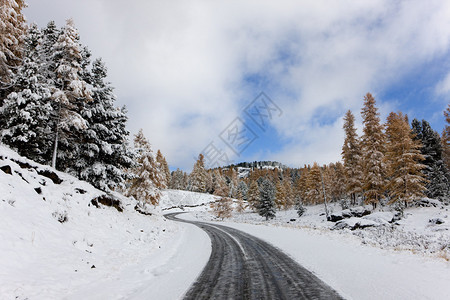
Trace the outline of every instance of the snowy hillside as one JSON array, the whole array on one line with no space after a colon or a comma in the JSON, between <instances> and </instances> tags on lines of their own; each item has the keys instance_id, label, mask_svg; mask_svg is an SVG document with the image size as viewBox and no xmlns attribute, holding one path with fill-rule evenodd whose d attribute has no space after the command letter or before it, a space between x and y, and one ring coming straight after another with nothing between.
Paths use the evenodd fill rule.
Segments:
<instances>
[{"instance_id":1,"label":"snowy hillside","mask_svg":"<svg viewBox=\"0 0 450 300\"><path fill-rule=\"evenodd\" d=\"M166 210L176 208L202 207L209 208L209 204L216 201L219 197L214 195L203 193L198 193L186 191L178 190L166 190L162 192L161 200L160 198L159 203L159 209Z\"/></svg>"},{"instance_id":2,"label":"snowy hillside","mask_svg":"<svg viewBox=\"0 0 450 300\"><path fill-rule=\"evenodd\" d=\"M207 234L188 231L177 223L168 221L160 214L144 215L134 211L135 201L116 194L114 198L104 197L104 193L73 177L38 164L19 156L8 148L0 145L0 299L59 299L68 297L74 299L97 299L128 298L131 292L135 294L144 287L153 290L144 294L144 299L162 289L157 285L164 281L169 282L165 275L174 278L168 266L160 267L169 261L178 257L178 267L184 267L180 261L188 260L180 256L186 251L178 251L179 247L187 248L185 238L197 240L206 257L195 260L200 262L197 267L189 266L189 270L172 290L172 295L179 295L188 287L203 267L203 262L208 256ZM103 205L111 200L115 200L114 206ZM154 280L157 273L158 280Z\"/></svg>"}]
</instances>

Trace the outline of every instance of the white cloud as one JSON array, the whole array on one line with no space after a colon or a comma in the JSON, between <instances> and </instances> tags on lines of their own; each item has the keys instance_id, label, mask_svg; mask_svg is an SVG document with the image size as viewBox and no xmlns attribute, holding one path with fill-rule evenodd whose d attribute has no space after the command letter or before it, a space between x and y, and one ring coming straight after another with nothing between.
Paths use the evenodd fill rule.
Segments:
<instances>
[{"instance_id":1,"label":"white cloud","mask_svg":"<svg viewBox=\"0 0 450 300\"><path fill-rule=\"evenodd\" d=\"M193 157L223 130L240 113L240 109L261 91L252 89L242 81L248 75L259 74L268 77L267 86L260 86L284 111L283 116L273 121L279 135L292 141L273 156L287 163L299 165L314 161L325 162L339 159L342 140L341 118L348 108L358 114L366 91L377 92L392 84L419 64L436 58L448 51L450 39L450 3L443 1L316 1L275 1L262 3L258 1L228 1L224 2L182 1L44 0L29 4L30 8L25 12L31 21L38 20L41 26L56 16L60 25L63 19L73 17L80 31L83 42L106 61L121 104L126 104L130 112L129 128L135 132L142 127L155 148L161 148L171 165L190 169ZM450 89L450 79L445 79L441 89Z\"/></svg>"}]
</instances>

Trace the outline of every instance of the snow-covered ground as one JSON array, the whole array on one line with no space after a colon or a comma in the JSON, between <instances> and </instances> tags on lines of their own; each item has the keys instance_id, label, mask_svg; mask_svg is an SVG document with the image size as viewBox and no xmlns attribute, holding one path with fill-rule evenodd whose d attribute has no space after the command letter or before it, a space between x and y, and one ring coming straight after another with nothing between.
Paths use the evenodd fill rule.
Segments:
<instances>
[{"instance_id":1,"label":"snow-covered ground","mask_svg":"<svg viewBox=\"0 0 450 300\"><path fill-rule=\"evenodd\" d=\"M159 208L163 210L171 209L172 212L174 208L186 209L196 207L202 207L209 210L209 204L221 198L220 197L208 194L203 193L199 193L177 190L171 190L169 189L164 191L159 202Z\"/></svg>"},{"instance_id":2,"label":"snow-covered ground","mask_svg":"<svg viewBox=\"0 0 450 300\"><path fill-rule=\"evenodd\" d=\"M91 202L104 193L86 183L23 158L7 148L0 146L0 299L180 299L203 269L209 257L211 248L208 236L196 226L166 220L161 214L177 211L191 211L181 217L216 222L210 213L209 202L217 200L215 196L181 191L164 190L159 208L151 210L152 216L140 214L134 210L135 201L116 194L123 212L119 212L116 208ZM325 221L322 206L312 206L300 219L294 210L278 212L276 218L267 222L253 212L235 213L231 219L220 223L248 232L269 242L281 249L330 285L348 299L450 299L449 222L447 206L407 209L405 217L394 224L388 222L393 213L380 212L359 218L345 219L352 224L378 224L383 226L352 230L348 229L331 230L335 223ZM337 215L340 207L332 206Z\"/></svg>"},{"instance_id":3,"label":"snow-covered ground","mask_svg":"<svg viewBox=\"0 0 450 300\"><path fill-rule=\"evenodd\" d=\"M406 218L400 220L390 234L386 232L385 226L353 230L330 230L335 223L325 221L322 206L312 206L300 219L294 210L278 212L276 218L267 222L255 213L234 213L232 218L220 223L249 233L271 243L282 250L331 286L347 299L450 299L450 265L446 251L438 251L438 247L449 247L449 238L447 208L413 208L406 211ZM181 218L211 222L219 222L208 212L202 209L181 215ZM428 222L434 218L439 218L445 222L438 225ZM388 214L378 213L382 216Z\"/></svg>"},{"instance_id":4,"label":"snow-covered ground","mask_svg":"<svg viewBox=\"0 0 450 300\"><path fill-rule=\"evenodd\" d=\"M332 230L332 234L357 236L362 244L370 244L385 249L409 251L419 254L450 260L450 207L441 203L436 207L413 207L405 210L404 217L399 220L395 219L396 212L385 208L381 211L376 211L364 216L346 218L339 222L330 222L326 221L324 205L306 206L306 212L300 218L294 209L276 212L276 218L267 221L256 213L248 211L241 213L233 212L233 216L229 221L240 223L258 224L301 229L315 229L321 232L328 232ZM328 206L333 215L342 215L340 205L334 203ZM202 214L196 213L197 217L203 220L211 221L216 219L210 213ZM353 228L336 229L343 225L352 226L357 223L364 227L370 225L374 227L351 229ZM356 207L351 210L362 212L363 207Z\"/></svg>"},{"instance_id":5,"label":"snow-covered ground","mask_svg":"<svg viewBox=\"0 0 450 300\"><path fill-rule=\"evenodd\" d=\"M123 213L115 208L98 204L99 209L90 202L104 193L73 177L21 157L6 147L0 146L0 299L177 299L186 291L201 271L209 258L210 244L208 236L196 226L167 221L158 209L153 210L154 214L150 216L137 213L134 209L136 202L119 195L115 195L122 203Z\"/></svg>"}]
</instances>

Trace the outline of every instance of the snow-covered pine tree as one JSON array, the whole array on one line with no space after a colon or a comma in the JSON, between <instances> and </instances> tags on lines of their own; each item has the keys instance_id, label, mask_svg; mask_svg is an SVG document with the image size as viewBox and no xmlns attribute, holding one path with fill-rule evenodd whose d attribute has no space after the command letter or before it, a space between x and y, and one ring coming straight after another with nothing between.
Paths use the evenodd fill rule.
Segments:
<instances>
[{"instance_id":1,"label":"snow-covered pine tree","mask_svg":"<svg viewBox=\"0 0 450 300\"><path fill-rule=\"evenodd\" d=\"M360 143L357 135L356 130L354 123L355 121L355 117L349 109L344 118L344 123L343 127L345 132L345 138L344 143L342 149L342 158L344 163L345 173L345 185L346 191L350 198L353 205L356 205L356 200L358 195L362 194L362 169L361 162L362 156L360 147Z\"/></svg>"},{"instance_id":2,"label":"snow-covered pine tree","mask_svg":"<svg viewBox=\"0 0 450 300\"><path fill-rule=\"evenodd\" d=\"M416 119L412 120L412 129L415 136L415 140L419 141L422 145L420 149L425 158L425 159L422 163L427 167L422 170L428 181L426 185L426 195L431 198L443 199L448 197L450 186L449 182L450 178L450 174L445 165L443 159L443 149L441 139L438 133L432 129L429 123L423 119L421 122Z\"/></svg>"},{"instance_id":3,"label":"snow-covered pine tree","mask_svg":"<svg viewBox=\"0 0 450 300\"><path fill-rule=\"evenodd\" d=\"M215 169L213 172L214 181L213 179L214 185L214 195L220 196L223 197L228 197L229 193L229 188L224 178L221 173L220 169Z\"/></svg>"},{"instance_id":4,"label":"snow-covered pine tree","mask_svg":"<svg viewBox=\"0 0 450 300\"><path fill-rule=\"evenodd\" d=\"M424 160L424 156L420 152L421 145L419 141L413 139L413 134L411 130L406 116L401 113L392 113L388 116L386 126L387 148L385 159L387 167L387 173L389 181L387 185L387 189L390 197L390 203L401 201L408 203L416 199L424 196L425 186L425 177L421 170L426 167L420 162Z\"/></svg>"},{"instance_id":5,"label":"snow-covered pine tree","mask_svg":"<svg viewBox=\"0 0 450 300\"><path fill-rule=\"evenodd\" d=\"M237 202L236 207L236 211L240 213L242 213L245 209L245 204L240 190L238 190L236 196Z\"/></svg>"},{"instance_id":6,"label":"snow-covered pine tree","mask_svg":"<svg viewBox=\"0 0 450 300\"><path fill-rule=\"evenodd\" d=\"M364 124L362 140L362 147L363 185L364 195L366 203L369 203L376 207L383 195L386 182L386 167L384 162L385 144L385 136L383 132L383 127L380 123L379 115L375 100L371 94L368 92L364 98L364 106L362 110L363 124Z\"/></svg>"},{"instance_id":7,"label":"snow-covered pine tree","mask_svg":"<svg viewBox=\"0 0 450 300\"><path fill-rule=\"evenodd\" d=\"M79 113L85 101L90 99L90 94L84 81L80 78L79 73L82 70L81 65L82 58L78 32L74 25L72 20L68 20L62 29L55 44L53 46L51 60L55 69L55 72L52 78L53 83L52 90L54 121L52 167L56 167L58 157L61 161L60 169L64 170L70 166L72 161L77 157L79 149L79 136L81 131L87 129L87 122L83 119Z\"/></svg>"},{"instance_id":8,"label":"snow-covered pine tree","mask_svg":"<svg viewBox=\"0 0 450 300\"><path fill-rule=\"evenodd\" d=\"M81 112L83 119L87 121L88 128L80 133L82 143L79 146L79 152L77 158L68 168L73 169L78 177L91 183L98 188L105 190L122 188L127 176L124 170L132 166L133 160L133 156L128 146L128 139L129 133L126 129L127 116L125 110L114 106L117 97L113 94L113 87L106 81L107 75L107 70L105 65L101 59L98 59L93 62L91 71L83 70L84 75L83 79L91 85L91 95L92 101L85 103ZM85 48L84 53L88 53Z\"/></svg>"},{"instance_id":9,"label":"snow-covered pine tree","mask_svg":"<svg viewBox=\"0 0 450 300\"><path fill-rule=\"evenodd\" d=\"M236 170L234 169L236 168L231 168L230 172L229 173L230 176L229 177L230 182L229 183L229 196L232 198L237 198L238 184L238 175Z\"/></svg>"},{"instance_id":10,"label":"snow-covered pine tree","mask_svg":"<svg viewBox=\"0 0 450 300\"><path fill-rule=\"evenodd\" d=\"M257 211L258 210L260 195L258 184L256 180L252 180L254 181L251 181L247 196L247 200L249 204L253 211Z\"/></svg>"},{"instance_id":11,"label":"snow-covered pine tree","mask_svg":"<svg viewBox=\"0 0 450 300\"><path fill-rule=\"evenodd\" d=\"M443 131L442 135L443 155L444 160L447 170L450 170L450 104L448 104L448 105L445 111L444 110L444 114L446 121L446 125Z\"/></svg>"},{"instance_id":12,"label":"snow-covered pine tree","mask_svg":"<svg viewBox=\"0 0 450 300\"><path fill-rule=\"evenodd\" d=\"M2 0L0 3L0 105L1 107L6 96L13 90L12 76L15 72L16 67L21 64L22 46L23 38L27 28L25 18L22 13L22 9L26 7L25 0Z\"/></svg>"},{"instance_id":13,"label":"snow-covered pine tree","mask_svg":"<svg viewBox=\"0 0 450 300\"><path fill-rule=\"evenodd\" d=\"M247 201L248 187L246 183L242 180L240 180L238 184L238 191L242 197L244 201Z\"/></svg>"},{"instance_id":14,"label":"snow-covered pine tree","mask_svg":"<svg viewBox=\"0 0 450 300\"><path fill-rule=\"evenodd\" d=\"M258 209L258 214L261 216L266 218L266 220L271 219L275 217L275 210L274 208L275 204L274 200L276 191L274 186L272 182L268 179L267 178L263 180L259 189L260 193Z\"/></svg>"},{"instance_id":15,"label":"snow-covered pine tree","mask_svg":"<svg viewBox=\"0 0 450 300\"><path fill-rule=\"evenodd\" d=\"M156 159L154 153L150 144L144 135L142 129L135 135L134 146L136 153L137 160L136 161L136 166L130 169L130 175L131 179L127 193L128 196L132 196L137 200L141 202L156 205L158 204L160 196L160 190L162 178L156 163Z\"/></svg>"},{"instance_id":16,"label":"snow-covered pine tree","mask_svg":"<svg viewBox=\"0 0 450 300\"><path fill-rule=\"evenodd\" d=\"M41 33L36 25L31 25L24 40L23 57L22 64L18 66L16 71L12 77L11 84L14 86L15 92L10 93L0 109L0 115L3 122L2 141L14 149L21 155L29 158L40 163L45 163L45 154L49 144L51 143L47 138L49 133L48 122L52 109L50 102L50 90L45 78L41 72L43 67L38 47L41 37Z\"/></svg>"},{"instance_id":17,"label":"snow-covered pine tree","mask_svg":"<svg viewBox=\"0 0 450 300\"><path fill-rule=\"evenodd\" d=\"M170 174L169 167L165 158L162 154L160 150L158 149L157 151L156 160L160 169L160 171L162 175L162 188L168 188L171 179L170 177L171 175Z\"/></svg>"},{"instance_id":18,"label":"snow-covered pine tree","mask_svg":"<svg viewBox=\"0 0 450 300\"><path fill-rule=\"evenodd\" d=\"M204 158L203 154L199 154L198 158L189 177L189 190L194 192L198 192L205 193L206 191L207 175L207 171L205 170L204 163Z\"/></svg>"},{"instance_id":19,"label":"snow-covered pine tree","mask_svg":"<svg viewBox=\"0 0 450 300\"><path fill-rule=\"evenodd\" d=\"M305 213L306 209L303 204L300 198L298 198L298 201L296 203L295 208L297 212L297 215L300 217Z\"/></svg>"},{"instance_id":20,"label":"snow-covered pine tree","mask_svg":"<svg viewBox=\"0 0 450 300\"><path fill-rule=\"evenodd\" d=\"M186 188L185 184L184 183L184 177L185 173L181 170L177 168L177 170L172 172L171 177L171 179L169 187L171 189L181 190L185 190Z\"/></svg>"},{"instance_id":21,"label":"snow-covered pine tree","mask_svg":"<svg viewBox=\"0 0 450 300\"><path fill-rule=\"evenodd\" d=\"M207 176L206 177L206 192L210 194L213 194L214 190L213 170L210 169L206 171Z\"/></svg>"}]
</instances>

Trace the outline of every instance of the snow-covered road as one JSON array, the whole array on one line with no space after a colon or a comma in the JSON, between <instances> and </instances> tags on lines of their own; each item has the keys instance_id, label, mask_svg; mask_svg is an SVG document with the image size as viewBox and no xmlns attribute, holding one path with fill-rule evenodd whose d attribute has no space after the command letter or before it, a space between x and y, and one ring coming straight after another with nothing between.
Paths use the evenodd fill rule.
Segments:
<instances>
[{"instance_id":1,"label":"snow-covered road","mask_svg":"<svg viewBox=\"0 0 450 300\"><path fill-rule=\"evenodd\" d=\"M207 232L212 242L212 254L203 272L186 295L185 299L342 299L337 293L310 272L299 265L285 254L269 244L255 237L238 230L225 226L200 222L193 222ZM167 219L177 220L176 213L166 215Z\"/></svg>"},{"instance_id":2,"label":"snow-covered road","mask_svg":"<svg viewBox=\"0 0 450 300\"><path fill-rule=\"evenodd\" d=\"M226 222L212 222L241 230L268 242L280 249L332 287L347 299L450 299L450 262L440 259L425 257L406 252L400 252L379 249L368 245L362 245L356 237L338 235L332 232L271 226ZM193 214L182 214L180 218L191 220L196 220Z\"/></svg>"}]
</instances>

